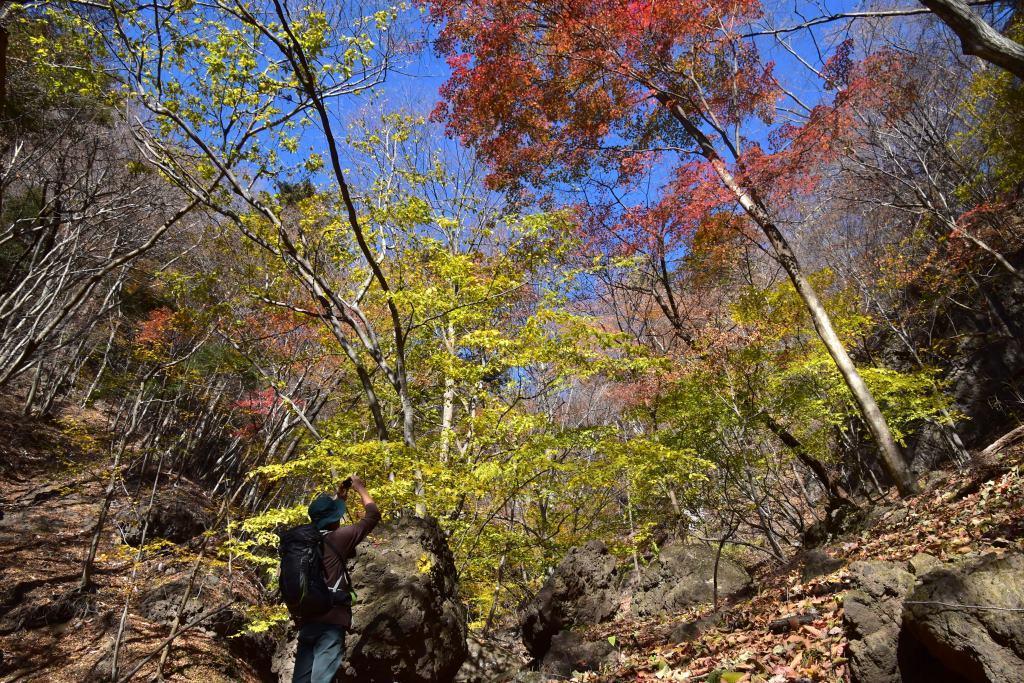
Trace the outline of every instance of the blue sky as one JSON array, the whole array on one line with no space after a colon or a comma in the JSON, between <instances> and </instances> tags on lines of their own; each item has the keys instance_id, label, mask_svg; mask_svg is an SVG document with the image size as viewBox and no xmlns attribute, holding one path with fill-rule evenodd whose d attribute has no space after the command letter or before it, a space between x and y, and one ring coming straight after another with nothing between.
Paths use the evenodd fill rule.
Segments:
<instances>
[{"instance_id":1,"label":"blue sky","mask_svg":"<svg viewBox=\"0 0 1024 683\"><path fill-rule=\"evenodd\" d=\"M429 43L431 29L425 26L425 19L417 9L409 9L402 18L416 33L424 33L426 37L423 48L413 55L402 55L396 62L396 67L379 90L382 98L389 108L405 108L418 113L429 113L438 99L438 90L448 77L449 69L443 60L437 57ZM777 64L776 72L805 103L813 104L820 95L820 85L805 67L773 38L765 36L754 39L763 55ZM838 0L811 2L804 0L767 0L765 6L777 27L795 25L814 17L863 9L862 3L849 0ZM786 39L798 54L816 62L819 51L815 43L824 51L847 34L848 22L837 22L786 35ZM892 4L884 7L912 6L909 2L900 5Z\"/></svg>"},{"instance_id":2,"label":"blue sky","mask_svg":"<svg viewBox=\"0 0 1024 683\"><path fill-rule=\"evenodd\" d=\"M426 18L416 7L407 10L400 18L397 29L404 38L410 38L421 46L419 50L396 58L385 82L378 87L373 99L346 97L335 102L334 112L340 121L346 123L365 115L372 121L375 114L384 111L402 110L414 114L428 115L439 99L439 89L449 76L449 69L444 60L436 55L431 45L433 28L427 25ZM805 105L812 106L833 94L823 91L820 79L800 61L804 60L820 69L822 58L827 59L833 46L864 25L855 22L837 21L806 30L785 34L785 39L795 56L774 37L764 36L755 39L764 60L775 62L775 76ZM767 19L777 28L797 25L812 18L857 10L917 7L914 3L866 4L852 0L764 0ZM752 121L744 127L744 136L765 144L767 132L759 122ZM884 19L882 35L895 31L901 19ZM307 142L307 148L319 146L314 134ZM799 111L801 106L790 103L794 111Z\"/></svg>"}]
</instances>

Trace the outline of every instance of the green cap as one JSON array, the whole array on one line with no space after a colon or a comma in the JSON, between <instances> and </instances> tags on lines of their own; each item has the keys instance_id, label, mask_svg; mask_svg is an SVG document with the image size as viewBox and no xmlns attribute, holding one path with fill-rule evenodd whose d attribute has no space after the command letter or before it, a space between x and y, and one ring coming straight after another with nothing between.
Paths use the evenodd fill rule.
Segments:
<instances>
[{"instance_id":1,"label":"green cap","mask_svg":"<svg viewBox=\"0 0 1024 683\"><path fill-rule=\"evenodd\" d=\"M308 513L312 522L318 529L322 530L334 523L339 522L344 516L346 512L346 506L344 501L336 499L329 494L323 493L315 498L308 508Z\"/></svg>"}]
</instances>

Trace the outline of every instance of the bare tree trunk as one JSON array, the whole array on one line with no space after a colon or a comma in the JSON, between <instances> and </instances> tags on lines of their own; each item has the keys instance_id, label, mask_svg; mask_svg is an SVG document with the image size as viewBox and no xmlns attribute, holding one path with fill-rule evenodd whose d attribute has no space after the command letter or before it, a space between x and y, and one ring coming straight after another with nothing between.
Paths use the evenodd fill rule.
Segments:
<instances>
[{"instance_id":1,"label":"bare tree trunk","mask_svg":"<svg viewBox=\"0 0 1024 683\"><path fill-rule=\"evenodd\" d=\"M118 681L118 659L120 650L127 624L132 598L135 591L135 583L139 567L143 558L152 512L161 472L163 462L162 457L150 491L149 502L141 531L138 547L130 576L130 580L125 601L111 653L111 681Z\"/></svg>"},{"instance_id":2,"label":"bare tree trunk","mask_svg":"<svg viewBox=\"0 0 1024 683\"><path fill-rule=\"evenodd\" d=\"M450 373L446 373L444 380L444 389L442 403L442 412L440 442L440 459L443 464L448 461L451 446L453 417L454 417L455 382ZM446 350L450 355L454 355L454 330L450 321L446 324L444 339Z\"/></svg>"},{"instance_id":3,"label":"bare tree trunk","mask_svg":"<svg viewBox=\"0 0 1024 683\"><path fill-rule=\"evenodd\" d=\"M115 490L120 467L120 463L125 447L123 443L116 450L103 500L93 532L79 585L79 591L85 591L89 586L99 543Z\"/></svg>"},{"instance_id":4,"label":"bare tree trunk","mask_svg":"<svg viewBox=\"0 0 1024 683\"><path fill-rule=\"evenodd\" d=\"M6 26L0 24L0 117L6 116L7 90L7 59L9 38L9 34Z\"/></svg>"},{"instance_id":5,"label":"bare tree trunk","mask_svg":"<svg viewBox=\"0 0 1024 683\"><path fill-rule=\"evenodd\" d=\"M719 568L721 556L725 545L735 532L737 528L737 524L731 516L728 528L718 540L713 567L713 610L716 614L719 610Z\"/></svg>"},{"instance_id":6,"label":"bare tree trunk","mask_svg":"<svg viewBox=\"0 0 1024 683\"><path fill-rule=\"evenodd\" d=\"M762 504L758 503L755 506L758 518L764 531L764 535L776 557L785 558L785 553L780 545L770 520Z\"/></svg>"},{"instance_id":7,"label":"bare tree trunk","mask_svg":"<svg viewBox=\"0 0 1024 683\"><path fill-rule=\"evenodd\" d=\"M42 360L35 363L36 368L22 411L22 415L27 417L31 414L34 401L40 385L42 372Z\"/></svg>"},{"instance_id":8,"label":"bare tree trunk","mask_svg":"<svg viewBox=\"0 0 1024 683\"><path fill-rule=\"evenodd\" d=\"M118 323L114 320L110 320L110 331L99 367L92 382L82 398L81 407L84 408L88 403L98 386L102 376L106 369L110 353L113 346ZM116 315L120 318L120 309Z\"/></svg>"},{"instance_id":9,"label":"bare tree trunk","mask_svg":"<svg viewBox=\"0 0 1024 683\"><path fill-rule=\"evenodd\" d=\"M629 485L627 483L626 497L627 495L627 514L630 531L630 535L632 539L632 557L634 568L638 576L640 570L637 550L636 533L632 505L632 499Z\"/></svg>"},{"instance_id":10,"label":"bare tree trunk","mask_svg":"<svg viewBox=\"0 0 1024 683\"><path fill-rule=\"evenodd\" d=\"M85 591L90 583L95 559L105 523L112 501L118 478L120 474L120 463L130 437L134 433L139 421L139 408L145 393L145 385L149 378L147 375L139 384L138 392L132 406L129 422L116 447L107 486L91 539L89 549L84 564L79 586L79 591Z\"/></svg>"},{"instance_id":11,"label":"bare tree trunk","mask_svg":"<svg viewBox=\"0 0 1024 683\"><path fill-rule=\"evenodd\" d=\"M763 204L753 193L743 188L729 170L708 137L689 120L681 106L666 93L659 93L658 97L698 145L703 155L745 211L761 229L770 242L778 260L787 273L794 287L809 311L814 328L831 356L860 410L862 416L873 436L879 449L882 463L902 496L909 496L919 491L916 482L880 409L834 329L829 316L820 301L816 292L804 274L795 253Z\"/></svg>"}]
</instances>

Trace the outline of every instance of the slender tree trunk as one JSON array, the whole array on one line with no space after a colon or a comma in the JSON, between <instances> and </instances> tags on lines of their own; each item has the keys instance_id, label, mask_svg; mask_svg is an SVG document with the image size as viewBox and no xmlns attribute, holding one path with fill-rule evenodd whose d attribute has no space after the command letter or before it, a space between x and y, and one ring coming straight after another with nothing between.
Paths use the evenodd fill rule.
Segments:
<instances>
[{"instance_id":1,"label":"slender tree trunk","mask_svg":"<svg viewBox=\"0 0 1024 683\"><path fill-rule=\"evenodd\" d=\"M22 415L27 417L31 414L33 404L41 382L42 369L42 360L36 362L35 372L22 411Z\"/></svg>"},{"instance_id":2,"label":"slender tree trunk","mask_svg":"<svg viewBox=\"0 0 1024 683\"><path fill-rule=\"evenodd\" d=\"M736 524L733 519L730 519L729 527L722 535L717 543L713 568L713 613L719 612L719 571L720 561L724 546L736 531Z\"/></svg>"},{"instance_id":3,"label":"slender tree trunk","mask_svg":"<svg viewBox=\"0 0 1024 683\"><path fill-rule=\"evenodd\" d=\"M454 417L455 382L450 373L446 373L444 380L444 389L442 403L442 412L440 442L440 461L445 464L448 460L451 446L453 417ZM446 326L444 343L447 351L450 355L454 356L453 342L454 338L454 330L450 321Z\"/></svg>"},{"instance_id":4,"label":"slender tree trunk","mask_svg":"<svg viewBox=\"0 0 1024 683\"><path fill-rule=\"evenodd\" d=\"M121 459L129 441L140 420L139 409L145 393L145 385L149 378L147 375L139 384L138 392L132 406L130 418L116 448L107 485L93 532L79 585L79 590L84 591L89 587L95 559L105 523L111 505L120 471ZM120 416L115 417L115 425Z\"/></svg>"},{"instance_id":5,"label":"slender tree trunk","mask_svg":"<svg viewBox=\"0 0 1024 683\"><path fill-rule=\"evenodd\" d=\"M759 521L764 530L764 535L776 557L781 558L785 558L785 553L780 545L767 513L762 504L758 503L755 506Z\"/></svg>"},{"instance_id":6,"label":"slender tree trunk","mask_svg":"<svg viewBox=\"0 0 1024 683\"><path fill-rule=\"evenodd\" d=\"M0 117L6 116L7 110L7 59L9 39L9 34L6 26L0 24Z\"/></svg>"},{"instance_id":7,"label":"slender tree trunk","mask_svg":"<svg viewBox=\"0 0 1024 683\"><path fill-rule=\"evenodd\" d=\"M633 514L631 493L628 484L626 493L627 499L627 516L630 529L630 535L632 539L632 557L634 568L638 576L640 570L637 550L636 533Z\"/></svg>"},{"instance_id":8,"label":"slender tree trunk","mask_svg":"<svg viewBox=\"0 0 1024 683\"><path fill-rule=\"evenodd\" d=\"M110 352L113 346L117 327L117 320L111 320L110 325L110 331L99 367L93 380L83 397L80 407L85 408L98 386L102 376L106 369ZM120 318L120 310L118 308L117 317Z\"/></svg>"},{"instance_id":9,"label":"slender tree trunk","mask_svg":"<svg viewBox=\"0 0 1024 683\"><path fill-rule=\"evenodd\" d=\"M95 559L105 523L111 504L120 468L120 462L124 449L124 443L116 450L109 479L96 523L93 532L79 585L79 590L84 591L89 587L94 566Z\"/></svg>"},{"instance_id":10,"label":"slender tree trunk","mask_svg":"<svg viewBox=\"0 0 1024 683\"><path fill-rule=\"evenodd\" d=\"M909 496L919 491L916 482L878 405L832 326L830 318L820 301L816 292L804 274L797 258L788 241L775 223L767 209L753 193L743 188L729 170L708 137L688 119L680 105L664 92L657 96L699 146L702 154L751 219L759 226L771 244L776 256L811 315L813 326L839 370L879 448L882 463L902 496Z\"/></svg>"},{"instance_id":11,"label":"slender tree trunk","mask_svg":"<svg viewBox=\"0 0 1024 683\"><path fill-rule=\"evenodd\" d=\"M839 503L853 507L857 506L845 496L844 496L829 474L825 465L810 454L802 442L772 416L766 413L761 413L760 417L769 430L778 437L781 442L795 454L799 461L811 471L822 486L831 505Z\"/></svg>"},{"instance_id":12,"label":"slender tree trunk","mask_svg":"<svg viewBox=\"0 0 1024 683\"><path fill-rule=\"evenodd\" d=\"M388 441L390 437L386 421L384 417L380 402L368 371L362 363L356 363L355 367L373 419L378 439L382 441Z\"/></svg>"},{"instance_id":13,"label":"slender tree trunk","mask_svg":"<svg viewBox=\"0 0 1024 683\"><path fill-rule=\"evenodd\" d=\"M152 512L161 472L163 462L161 458L150 492L149 501L141 531L138 547L130 576L130 580L111 655L111 672L110 681L118 681L118 664L120 649L126 629L132 600L135 590L138 571L145 553L145 548Z\"/></svg>"},{"instance_id":14,"label":"slender tree trunk","mask_svg":"<svg viewBox=\"0 0 1024 683\"><path fill-rule=\"evenodd\" d=\"M497 569L492 602L484 626L484 633L489 632L492 627L493 621L496 613L498 602L498 596L501 589L504 576L504 570L507 559L507 547L506 550L502 555Z\"/></svg>"}]
</instances>

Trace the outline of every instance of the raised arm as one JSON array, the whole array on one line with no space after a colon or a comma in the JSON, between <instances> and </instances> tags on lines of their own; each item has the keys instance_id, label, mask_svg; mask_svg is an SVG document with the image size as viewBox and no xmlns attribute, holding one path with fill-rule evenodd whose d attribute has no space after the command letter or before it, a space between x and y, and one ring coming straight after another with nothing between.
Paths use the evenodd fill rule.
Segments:
<instances>
[{"instance_id":1,"label":"raised arm","mask_svg":"<svg viewBox=\"0 0 1024 683\"><path fill-rule=\"evenodd\" d=\"M371 505L375 506L375 502L365 486L364 482L357 476L353 476L351 479L351 488L360 496L362 504L365 508Z\"/></svg>"},{"instance_id":2,"label":"raised arm","mask_svg":"<svg viewBox=\"0 0 1024 683\"><path fill-rule=\"evenodd\" d=\"M351 541L353 545L358 544L374 529L381 519L380 513L377 506L362 480L357 476L352 476L351 489L358 494L364 507L365 513L359 521L349 527L352 531L353 537Z\"/></svg>"}]
</instances>

